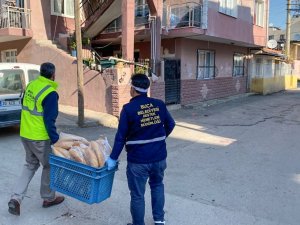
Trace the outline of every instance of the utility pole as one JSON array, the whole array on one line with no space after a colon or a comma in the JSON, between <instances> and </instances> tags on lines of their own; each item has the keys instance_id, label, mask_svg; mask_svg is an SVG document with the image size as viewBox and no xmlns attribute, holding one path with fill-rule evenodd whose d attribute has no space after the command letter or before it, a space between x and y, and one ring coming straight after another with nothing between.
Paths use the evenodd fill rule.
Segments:
<instances>
[{"instance_id":1,"label":"utility pole","mask_svg":"<svg viewBox=\"0 0 300 225\"><path fill-rule=\"evenodd\" d=\"M287 0L287 10L286 27L286 44L285 46L287 59L289 60L290 58L290 37L291 21L291 12L290 14L291 8L291 0Z\"/></svg>"},{"instance_id":2,"label":"utility pole","mask_svg":"<svg viewBox=\"0 0 300 225\"><path fill-rule=\"evenodd\" d=\"M80 0L74 0L75 6L75 29L77 53L77 77L78 97L78 125L81 127L85 126L84 125L84 91L83 70L82 49L81 24L80 15Z\"/></svg>"}]
</instances>

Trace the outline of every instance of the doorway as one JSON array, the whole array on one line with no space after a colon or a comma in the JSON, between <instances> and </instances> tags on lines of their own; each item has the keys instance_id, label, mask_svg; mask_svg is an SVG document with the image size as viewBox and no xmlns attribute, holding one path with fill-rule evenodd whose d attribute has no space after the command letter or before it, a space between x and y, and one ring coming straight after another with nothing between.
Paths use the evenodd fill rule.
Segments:
<instances>
[{"instance_id":1,"label":"doorway","mask_svg":"<svg viewBox=\"0 0 300 225\"><path fill-rule=\"evenodd\" d=\"M178 59L165 59L164 62L164 67L165 87L165 100L166 104L170 105L171 104L180 104L181 84L181 77L180 75L181 71L180 64L180 60Z\"/></svg>"}]
</instances>

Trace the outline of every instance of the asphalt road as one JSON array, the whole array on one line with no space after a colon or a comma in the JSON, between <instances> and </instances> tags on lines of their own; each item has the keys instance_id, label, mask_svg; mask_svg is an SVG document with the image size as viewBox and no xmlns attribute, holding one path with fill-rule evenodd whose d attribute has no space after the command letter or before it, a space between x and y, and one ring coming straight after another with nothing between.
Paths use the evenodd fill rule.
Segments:
<instances>
[{"instance_id":1,"label":"asphalt road","mask_svg":"<svg viewBox=\"0 0 300 225\"><path fill-rule=\"evenodd\" d=\"M168 140L168 166L165 177L166 201L166 222L170 225L299 225L300 217L300 152L299 148L300 120L300 89L284 92L266 96L257 95L203 108L202 107L184 108L171 112L177 123L177 127ZM81 224L122 225L130 222L129 197L125 174L126 168L126 152L122 153L120 160L120 169L116 174L111 198L99 204L89 205L68 197L62 205L47 209L42 208L39 193L40 170L33 179L29 187L28 193L22 205L21 217L17 217L7 214L7 204L12 188L24 162L24 152L18 136L18 128L0 129L0 159L1 163L0 174L0 225L28 225ZM108 136L109 142L113 143L115 129L99 127L77 128L74 121L68 117L61 116L58 122L60 130L83 136L90 140L95 139L101 134ZM146 195L147 203L145 221L147 225L153 224L150 204L148 187Z\"/></svg>"}]
</instances>

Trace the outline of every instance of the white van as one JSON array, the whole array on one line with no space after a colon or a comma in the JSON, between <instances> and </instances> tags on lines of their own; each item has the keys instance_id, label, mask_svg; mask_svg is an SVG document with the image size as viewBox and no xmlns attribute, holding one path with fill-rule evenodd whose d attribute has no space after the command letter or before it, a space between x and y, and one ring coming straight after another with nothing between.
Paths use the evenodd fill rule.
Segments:
<instances>
[{"instance_id":1,"label":"white van","mask_svg":"<svg viewBox=\"0 0 300 225\"><path fill-rule=\"evenodd\" d=\"M0 128L10 126L17 125L20 123L21 113L21 98L27 84L31 81L37 78L40 74L40 66L38 65L22 63L0 63Z\"/></svg>"}]
</instances>

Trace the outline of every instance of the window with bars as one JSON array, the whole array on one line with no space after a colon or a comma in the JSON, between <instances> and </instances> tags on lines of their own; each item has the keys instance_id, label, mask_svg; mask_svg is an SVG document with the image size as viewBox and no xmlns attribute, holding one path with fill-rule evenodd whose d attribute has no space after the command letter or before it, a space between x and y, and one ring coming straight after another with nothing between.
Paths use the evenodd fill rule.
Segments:
<instances>
[{"instance_id":1,"label":"window with bars","mask_svg":"<svg viewBox=\"0 0 300 225\"><path fill-rule=\"evenodd\" d=\"M263 27L264 27L264 10L265 4L264 0L255 0L255 25L257 25Z\"/></svg>"},{"instance_id":2,"label":"window with bars","mask_svg":"<svg viewBox=\"0 0 300 225\"><path fill-rule=\"evenodd\" d=\"M197 50L197 79L213 79L215 76L215 53L214 51L202 50Z\"/></svg>"},{"instance_id":3,"label":"window with bars","mask_svg":"<svg viewBox=\"0 0 300 225\"><path fill-rule=\"evenodd\" d=\"M74 0L51 0L52 12L53 15L55 15L67 17L74 17Z\"/></svg>"},{"instance_id":4,"label":"window with bars","mask_svg":"<svg viewBox=\"0 0 300 225\"><path fill-rule=\"evenodd\" d=\"M233 57L233 76L244 76L245 68L245 55L243 54L235 53Z\"/></svg>"},{"instance_id":5,"label":"window with bars","mask_svg":"<svg viewBox=\"0 0 300 225\"><path fill-rule=\"evenodd\" d=\"M237 17L238 8L237 5L237 0L219 0L219 12L224 13L224 14L229 15L233 17Z\"/></svg>"}]
</instances>

